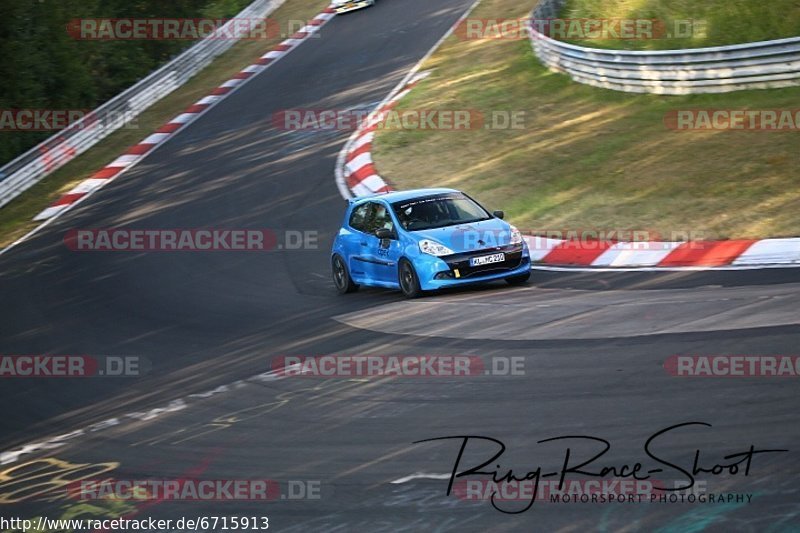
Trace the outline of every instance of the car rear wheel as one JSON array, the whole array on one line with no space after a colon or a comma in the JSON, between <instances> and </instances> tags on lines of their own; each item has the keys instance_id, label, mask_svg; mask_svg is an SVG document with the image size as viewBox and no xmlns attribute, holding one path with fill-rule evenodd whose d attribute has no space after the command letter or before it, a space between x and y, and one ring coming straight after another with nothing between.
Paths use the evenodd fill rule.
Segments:
<instances>
[{"instance_id":1,"label":"car rear wheel","mask_svg":"<svg viewBox=\"0 0 800 533\"><path fill-rule=\"evenodd\" d=\"M351 278L346 265L341 256L335 255L332 261L333 280L337 290L341 294L351 293L359 289L359 287Z\"/></svg>"},{"instance_id":2,"label":"car rear wheel","mask_svg":"<svg viewBox=\"0 0 800 533\"><path fill-rule=\"evenodd\" d=\"M523 274L506 278L507 283L511 285L521 285L526 283L529 279L531 275L530 271Z\"/></svg>"},{"instance_id":3,"label":"car rear wheel","mask_svg":"<svg viewBox=\"0 0 800 533\"><path fill-rule=\"evenodd\" d=\"M399 284L404 296L408 298L418 298L422 293L418 277L411 263L407 260L404 259L400 261L398 270Z\"/></svg>"}]
</instances>

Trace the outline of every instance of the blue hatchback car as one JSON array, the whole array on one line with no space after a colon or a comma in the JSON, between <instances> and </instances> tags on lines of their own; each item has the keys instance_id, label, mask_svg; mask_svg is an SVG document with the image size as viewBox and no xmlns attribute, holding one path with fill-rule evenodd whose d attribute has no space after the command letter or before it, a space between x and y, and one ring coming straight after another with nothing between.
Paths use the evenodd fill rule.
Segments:
<instances>
[{"instance_id":1,"label":"blue hatchback car","mask_svg":"<svg viewBox=\"0 0 800 533\"><path fill-rule=\"evenodd\" d=\"M523 284L530 278L530 255L526 244L518 230L503 220L503 211L489 212L466 194L457 190L440 188L393 192L350 200L342 226L334 241L332 252L333 281L341 294L355 291L361 285L400 289L406 297L415 298L425 291L480 282L503 279L512 284Z\"/></svg>"}]
</instances>

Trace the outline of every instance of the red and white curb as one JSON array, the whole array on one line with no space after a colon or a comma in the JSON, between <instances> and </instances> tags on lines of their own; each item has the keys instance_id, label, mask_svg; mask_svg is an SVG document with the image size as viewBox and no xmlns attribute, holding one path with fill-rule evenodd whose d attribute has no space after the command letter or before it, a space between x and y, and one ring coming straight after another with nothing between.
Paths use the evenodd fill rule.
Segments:
<instances>
[{"instance_id":1,"label":"red and white curb","mask_svg":"<svg viewBox=\"0 0 800 533\"><path fill-rule=\"evenodd\" d=\"M469 15L482 0L475 0L470 6L414 66L367 118L359 129L353 133L339 153L334 171L337 186L342 197L346 199L391 191L391 186L378 174L371 156L372 144L377 126L382 115L393 108L418 83L429 75L431 71L419 72L420 68L439 47Z\"/></svg>"},{"instance_id":2,"label":"red and white curb","mask_svg":"<svg viewBox=\"0 0 800 533\"><path fill-rule=\"evenodd\" d=\"M33 219L37 221L50 220L68 210L136 164L177 133L235 90L285 56L295 48L308 39L335 15L334 8L330 6L316 16L297 32L260 57L255 63L243 69L232 78L213 90L210 94L197 101L183 112L159 128L153 133L129 149L125 153L65 194Z\"/></svg>"},{"instance_id":3,"label":"red and white curb","mask_svg":"<svg viewBox=\"0 0 800 533\"><path fill-rule=\"evenodd\" d=\"M422 72L414 75L396 90L368 116L363 125L351 136L340 155L340 162L337 166L337 183L341 191L346 198L354 196L365 196L392 191L392 189L378 173L371 156L373 138L383 115L396 106L398 102L412 90L415 85L431 73Z\"/></svg>"},{"instance_id":4,"label":"red and white curb","mask_svg":"<svg viewBox=\"0 0 800 533\"><path fill-rule=\"evenodd\" d=\"M725 268L757 268L769 266L800 266L800 238L746 240L667 242L609 242L603 241L583 242L526 236L533 262L542 267L577 267L618 270L622 268L665 270L692 268L696 269Z\"/></svg>"},{"instance_id":5,"label":"red and white curb","mask_svg":"<svg viewBox=\"0 0 800 533\"><path fill-rule=\"evenodd\" d=\"M652 242L572 241L525 235L531 254L532 268L562 270L590 269L594 271L605 270L673 270L738 269L800 266L800 238L749 240L670 242ZM391 109L423 79L428 76L429 72L416 73L412 70L412 75L394 91L367 119L362 127L352 135L340 153L336 169L336 180L342 196L346 198L367 196L392 191L391 186L379 175L371 154L373 140L382 114Z\"/></svg>"}]
</instances>

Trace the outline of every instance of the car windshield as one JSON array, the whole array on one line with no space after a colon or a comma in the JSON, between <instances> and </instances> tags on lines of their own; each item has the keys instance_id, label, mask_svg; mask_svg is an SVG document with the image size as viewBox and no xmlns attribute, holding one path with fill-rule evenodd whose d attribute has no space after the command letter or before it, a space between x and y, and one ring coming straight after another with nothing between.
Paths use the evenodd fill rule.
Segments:
<instances>
[{"instance_id":1,"label":"car windshield","mask_svg":"<svg viewBox=\"0 0 800 533\"><path fill-rule=\"evenodd\" d=\"M412 199L393 203L392 207L401 226L408 231L424 230L481 221L490 219L491 215L473 200L460 193L448 193Z\"/></svg>"}]
</instances>

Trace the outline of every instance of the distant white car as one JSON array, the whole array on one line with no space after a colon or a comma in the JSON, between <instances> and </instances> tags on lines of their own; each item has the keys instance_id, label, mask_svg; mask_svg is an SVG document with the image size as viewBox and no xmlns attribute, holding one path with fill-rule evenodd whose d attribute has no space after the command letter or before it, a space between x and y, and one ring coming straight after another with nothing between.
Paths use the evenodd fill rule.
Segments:
<instances>
[{"instance_id":1,"label":"distant white car","mask_svg":"<svg viewBox=\"0 0 800 533\"><path fill-rule=\"evenodd\" d=\"M374 5L376 0L333 0L332 4L337 14L339 14L367 7Z\"/></svg>"}]
</instances>

